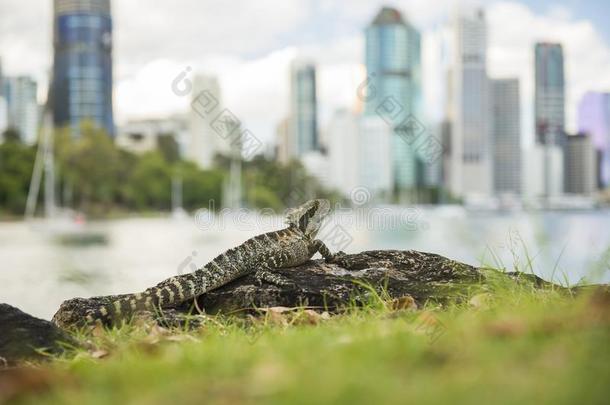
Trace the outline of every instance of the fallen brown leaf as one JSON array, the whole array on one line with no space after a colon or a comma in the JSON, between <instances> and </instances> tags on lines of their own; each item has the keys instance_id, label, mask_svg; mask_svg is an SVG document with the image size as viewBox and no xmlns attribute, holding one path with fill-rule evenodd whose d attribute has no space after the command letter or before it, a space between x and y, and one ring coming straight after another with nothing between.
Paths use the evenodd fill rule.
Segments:
<instances>
[{"instance_id":1,"label":"fallen brown leaf","mask_svg":"<svg viewBox=\"0 0 610 405\"><path fill-rule=\"evenodd\" d=\"M487 326L486 331L490 335L498 337L516 337L524 335L528 330L527 326L524 321L516 319L502 319L494 322Z\"/></svg>"},{"instance_id":2,"label":"fallen brown leaf","mask_svg":"<svg viewBox=\"0 0 610 405\"><path fill-rule=\"evenodd\" d=\"M296 318L294 323L303 324L307 324L316 325L323 321L323 318L321 314L311 309L307 309L303 311L295 314Z\"/></svg>"},{"instance_id":3,"label":"fallen brown leaf","mask_svg":"<svg viewBox=\"0 0 610 405\"><path fill-rule=\"evenodd\" d=\"M103 349L97 349L90 353L91 357L95 358L96 359L100 359L108 356L109 354L109 352Z\"/></svg>"},{"instance_id":4,"label":"fallen brown leaf","mask_svg":"<svg viewBox=\"0 0 610 405\"><path fill-rule=\"evenodd\" d=\"M404 310L414 310L418 309L417 304L412 296L408 295L393 299L390 304L391 309L395 311Z\"/></svg>"}]
</instances>

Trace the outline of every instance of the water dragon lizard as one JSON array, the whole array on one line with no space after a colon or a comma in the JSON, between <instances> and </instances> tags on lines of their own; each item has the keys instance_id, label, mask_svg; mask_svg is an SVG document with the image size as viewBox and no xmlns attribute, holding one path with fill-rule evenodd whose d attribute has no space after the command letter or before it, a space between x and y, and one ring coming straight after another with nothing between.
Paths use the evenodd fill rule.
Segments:
<instances>
[{"instance_id":1,"label":"water dragon lizard","mask_svg":"<svg viewBox=\"0 0 610 405\"><path fill-rule=\"evenodd\" d=\"M306 262L318 252L328 261L334 261L342 252L333 255L323 242L316 237L324 219L330 211L330 203L326 200L315 198L298 207L288 210L286 216L287 227L281 230L265 233L254 237L218 256L201 268L191 273L171 277L140 293L132 294L91 311L85 316L87 323L101 322L106 325L114 325L140 311L155 311L182 303L248 274L254 274L260 284L264 281L279 285L290 283L285 277L273 272L274 269L297 266Z\"/></svg>"}]
</instances>

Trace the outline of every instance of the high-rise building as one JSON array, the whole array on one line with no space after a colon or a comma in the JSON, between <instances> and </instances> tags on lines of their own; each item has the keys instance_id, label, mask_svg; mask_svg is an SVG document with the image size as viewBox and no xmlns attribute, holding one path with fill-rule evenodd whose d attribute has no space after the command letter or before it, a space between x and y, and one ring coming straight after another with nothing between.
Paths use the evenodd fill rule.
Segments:
<instances>
[{"instance_id":1,"label":"high-rise building","mask_svg":"<svg viewBox=\"0 0 610 405\"><path fill-rule=\"evenodd\" d=\"M292 127L291 132L292 141L290 143L293 149L291 155L295 157L300 157L309 152L319 150L317 113L316 70L314 63L302 60L294 60L291 66L290 88L291 108L291 113L290 122Z\"/></svg>"},{"instance_id":2,"label":"high-rise building","mask_svg":"<svg viewBox=\"0 0 610 405\"><path fill-rule=\"evenodd\" d=\"M591 195L596 189L596 152L591 137L587 134L580 133L576 135L567 136L565 146L565 167L564 171L565 179L565 192L570 194Z\"/></svg>"},{"instance_id":3,"label":"high-rise building","mask_svg":"<svg viewBox=\"0 0 610 405\"><path fill-rule=\"evenodd\" d=\"M358 149L358 185L367 189L376 198L385 199L393 188L392 160L387 158L392 155L392 140L395 136L393 129L389 126L385 120L377 116L365 116L360 118Z\"/></svg>"},{"instance_id":4,"label":"high-rise building","mask_svg":"<svg viewBox=\"0 0 610 405\"><path fill-rule=\"evenodd\" d=\"M327 155L318 150L314 150L306 153L301 157L301 161L307 173L318 181L321 186L329 188L333 181L334 174L329 169L329 160Z\"/></svg>"},{"instance_id":5,"label":"high-rise building","mask_svg":"<svg viewBox=\"0 0 610 405\"><path fill-rule=\"evenodd\" d=\"M339 190L344 196L349 197L351 192L360 185L359 173L360 169L359 165L360 143L360 130L359 125L360 117L353 112L346 109L341 109L334 113L328 127L328 148L329 172L333 174L330 179L331 185L334 189Z\"/></svg>"},{"instance_id":6,"label":"high-rise building","mask_svg":"<svg viewBox=\"0 0 610 405\"><path fill-rule=\"evenodd\" d=\"M368 117L378 116L384 120L392 132L402 125L407 125L415 119L421 122L422 118L421 85L421 40L419 32L408 22L403 17L398 10L384 6L366 29L366 45L365 52L368 86L364 115ZM401 191L415 188L417 184L417 154L415 145L409 143L398 133L394 133L391 139L392 187L400 195Z\"/></svg>"},{"instance_id":7,"label":"high-rise building","mask_svg":"<svg viewBox=\"0 0 610 405\"><path fill-rule=\"evenodd\" d=\"M291 133L291 121L289 117L286 117L277 125L276 130L276 158L280 163L284 164L288 164L293 157L292 153L293 149Z\"/></svg>"},{"instance_id":8,"label":"high-rise building","mask_svg":"<svg viewBox=\"0 0 610 405\"><path fill-rule=\"evenodd\" d=\"M488 82L486 63L487 51L487 29L484 11L480 8L457 12L454 18L453 53L454 60L451 80L449 117L452 121L451 134L451 155L449 171L449 189L453 195L468 198L486 197L491 195L493 182L492 147L490 140L490 117Z\"/></svg>"},{"instance_id":9,"label":"high-rise building","mask_svg":"<svg viewBox=\"0 0 610 405\"><path fill-rule=\"evenodd\" d=\"M418 186L428 188L440 188L443 184L443 138L447 129L443 121L429 128L422 136L426 143L422 145L418 151L418 167L417 171L418 177ZM431 148L425 151L425 147Z\"/></svg>"},{"instance_id":10,"label":"high-rise building","mask_svg":"<svg viewBox=\"0 0 610 405\"><path fill-rule=\"evenodd\" d=\"M558 197L563 193L564 187L564 154L562 148L558 146L547 146L539 144L534 144L524 151L523 160L523 167L521 179L523 196L527 202L538 203L544 204L548 202L549 197Z\"/></svg>"},{"instance_id":11,"label":"high-rise building","mask_svg":"<svg viewBox=\"0 0 610 405\"><path fill-rule=\"evenodd\" d=\"M4 87L3 82L4 78L2 62L2 60L0 57L0 97L3 97L4 95Z\"/></svg>"},{"instance_id":12,"label":"high-rise building","mask_svg":"<svg viewBox=\"0 0 610 405\"><path fill-rule=\"evenodd\" d=\"M214 165L214 159L217 154L229 155L231 151L231 143L235 138L238 131L237 122L230 124L236 128L221 127L217 125L216 119L231 119L230 115L224 110L220 86L218 80L215 76L199 74L193 78L193 96L190 113L190 136L186 148L185 154L188 159L198 164L201 168L208 169Z\"/></svg>"},{"instance_id":13,"label":"high-rise building","mask_svg":"<svg viewBox=\"0 0 610 405\"><path fill-rule=\"evenodd\" d=\"M557 145L561 143L561 138L564 132L565 120L565 94L563 50L561 44L549 43L536 43L535 48L535 124L536 142L545 145Z\"/></svg>"},{"instance_id":14,"label":"high-rise building","mask_svg":"<svg viewBox=\"0 0 610 405\"><path fill-rule=\"evenodd\" d=\"M113 136L115 132L112 97L113 76L112 65L112 22L110 0L54 0L54 17L53 32L54 57L52 82L50 94L55 126L71 126L74 135L78 136L82 120L90 120Z\"/></svg>"},{"instance_id":15,"label":"high-rise building","mask_svg":"<svg viewBox=\"0 0 610 405\"><path fill-rule=\"evenodd\" d=\"M495 79L490 81L492 107L493 111L492 118L492 128L494 191L496 195L510 194L517 195L521 194L521 179L520 112L519 79Z\"/></svg>"},{"instance_id":16,"label":"high-rise building","mask_svg":"<svg viewBox=\"0 0 610 405\"><path fill-rule=\"evenodd\" d=\"M597 168L598 188L603 188L610 187L610 93L604 93L588 92L584 96L579 104L578 111L578 127L579 131L590 134L592 142L600 157L599 164Z\"/></svg>"},{"instance_id":17,"label":"high-rise building","mask_svg":"<svg viewBox=\"0 0 610 405\"><path fill-rule=\"evenodd\" d=\"M565 94L563 50L561 44L551 43L536 43L535 48L535 126L536 144L542 146L542 159L538 162L531 163L542 165L543 181L543 196L547 198L561 194L562 188L555 187L557 184L564 185L564 178L551 178L559 173L551 167L555 164L551 161L555 155L563 155L565 132ZM559 156L559 160L564 160L564 156Z\"/></svg>"},{"instance_id":18,"label":"high-rise building","mask_svg":"<svg viewBox=\"0 0 610 405\"><path fill-rule=\"evenodd\" d=\"M115 144L119 147L136 154L146 153L158 148L162 137L171 137L176 143L180 156L184 153L182 142L188 137L188 123L186 117L181 115L171 116L172 117L152 119L131 120L118 127L115 139Z\"/></svg>"},{"instance_id":19,"label":"high-rise building","mask_svg":"<svg viewBox=\"0 0 610 405\"><path fill-rule=\"evenodd\" d=\"M23 142L29 144L34 144L37 139L38 122L39 110L37 100L37 84L34 79L28 76L19 76L15 77L4 77L4 92L7 115L7 127L12 128L18 131Z\"/></svg>"},{"instance_id":20,"label":"high-rise building","mask_svg":"<svg viewBox=\"0 0 610 405\"><path fill-rule=\"evenodd\" d=\"M3 73L2 66L2 61L0 57L0 135L7 129L8 123L8 116L7 105L6 100L4 96ZM0 136L0 143L2 140Z\"/></svg>"},{"instance_id":21,"label":"high-rise building","mask_svg":"<svg viewBox=\"0 0 610 405\"><path fill-rule=\"evenodd\" d=\"M6 100L2 97L0 95L0 142L2 142L2 138L1 136L4 131L8 128L8 118L7 105Z\"/></svg>"},{"instance_id":22,"label":"high-rise building","mask_svg":"<svg viewBox=\"0 0 610 405\"><path fill-rule=\"evenodd\" d=\"M450 187L452 177L451 170L453 159L451 147L452 143L452 122L447 116L440 124L440 135L442 147L441 164L441 185L446 188Z\"/></svg>"}]
</instances>

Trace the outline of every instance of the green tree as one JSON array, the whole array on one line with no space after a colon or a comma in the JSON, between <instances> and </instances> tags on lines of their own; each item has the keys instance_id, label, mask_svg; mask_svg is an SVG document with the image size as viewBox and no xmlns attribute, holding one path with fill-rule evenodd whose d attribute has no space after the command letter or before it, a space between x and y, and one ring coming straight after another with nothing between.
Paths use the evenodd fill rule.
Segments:
<instances>
[{"instance_id":1,"label":"green tree","mask_svg":"<svg viewBox=\"0 0 610 405\"><path fill-rule=\"evenodd\" d=\"M14 128L7 128L2 134L2 135L1 139L5 142L10 142L17 143L21 142L21 138L20 134L18 130Z\"/></svg>"},{"instance_id":2,"label":"green tree","mask_svg":"<svg viewBox=\"0 0 610 405\"><path fill-rule=\"evenodd\" d=\"M20 215L24 213L27 196L35 158L35 149L17 142L11 141L7 141L0 145L0 208L3 208L10 213L16 215Z\"/></svg>"},{"instance_id":3,"label":"green tree","mask_svg":"<svg viewBox=\"0 0 610 405\"><path fill-rule=\"evenodd\" d=\"M285 204L280 200L279 196L267 187L263 186L253 186L248 189L247 199L249 203L253 206L261 208L270 208L276 212L282 209Z\"/></svg>"},{"instance_id":4,"label":"green tree","mask_svg":"<svg viewBox=\"0 0 610 405\"><path fill-rule=\"evenodd\" d=\"M140 156L119 149L105 131L89 123L83 123L78 137L74 137L71 129L65 128L54 131L55 172L58 189L71 191L58 194L66 196L61 204L75 208L89 215L104 216L113 210L169 210L171 206L171 179L176 176L182 179L184 208L191 210L209 206L211 200L216 208L222 207L222 188L227 179L230 161L225 157L217 157L218 168L211 170L202 170L190 162L181 161L174 138L169 135L159 137L159 149ZM303 166L296 161L285 166L258 156L251 161L243 162L243 180L245 200L251 207L280 209L313 197L333 197L316 180L307 174ZM23 214L37 148L23 145L15 133L8 131L4 135L5 142L0 147L0 210L16 214Z\"/></svg>"},{"instance_id":5,"label":"green tree","mask_svg":"<svg viewBox=\"0 0 610 405\"><path fill-rule=\"evenodd\" d=\"M162 134L157 138L157 142L158 148L162 155L168 163L172 164L177 162L180 158L179 151L179 147L177 143L173 134Z\"/></svg>"},{"instance_id":6,"label":"green tree","mask_svg":"<svg viewBox=\"0 0 610 405\"><path fill-rule=\"evenodd\" d=\"M279 208L272 205L261 205L265 200L267 204L275 204L273 200L268 200L269 194L275 194L277 203L284 208L298 204L312 198L329 198L334 201L339 197L325 189L316 179L309 175L303 165L295 160L286 165L267 159L262 156L258 156L250 161L244 163L243 177L249 204L255 207L263 208L267 207L275 209ZM264 188L268 192L263 192Z\"/></svg>"},{"instance_id":7,"label":"green tree","mask_svg":"<svg viewBox=\"0 0 610 405\"><path fill-rule=\"evenodd\" d=\"M185 208L191 210L202 208L208 208L210 205L210 201L213 201L213 206L219 209L222 205L222 188L224 176L222 170L200 170L193 162L182 162L179 168L179 175L181 175L183 182L183 203Z\"/></svg>"},{"instance_id":8,"label":"green tree","mask_svg":"<svg viewBox=\"0 0 610 405\"><path fill-rule=\"evenodd\" d=\"M128 179L128 187L125 194L128 200L135 209L142 210L148 209L165 210L169 210L171 206L171 178L172 170L161 154L157 151L153 151L140 156L135 165L131 174Z\"/></svg>"},{"instance_id":9,"label":"green tree","mask_svg":"<svg viewBox=\"0 0 610 405\"><path fill-rule=\"evenodd\" d=\"M117 193L117 185L124 180L119 177L120 171L119 153L112 140L105 132L89 123L84 123L82 127L79 138L68 141L68 145L62 145L62 151L63 157L60 171L63 175L63 181L73 185L75 208L96 215L102 215L108 212L114 204Z\"/></svg>"}]
</instances>

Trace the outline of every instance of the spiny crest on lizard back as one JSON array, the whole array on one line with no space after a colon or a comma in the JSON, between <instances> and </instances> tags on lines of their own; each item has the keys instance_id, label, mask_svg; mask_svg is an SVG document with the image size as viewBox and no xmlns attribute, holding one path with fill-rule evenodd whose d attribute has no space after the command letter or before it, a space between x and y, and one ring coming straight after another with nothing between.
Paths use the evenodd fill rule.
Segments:
<instances>
[{"instance_id":1,"label":"spiny crest on lizard back","mask_svg":"<svg viewBox=\"0 0 610 405\"><path fill-rule=\"evenodd\" d=\"M288 225L297 226L302 233L314 239L321 226L324 219L330 211L330 204L328 200L322 199L315 199L307 202L298 207L287 210L286 215L286 220Z\"/></svg>"}]
</instances>

